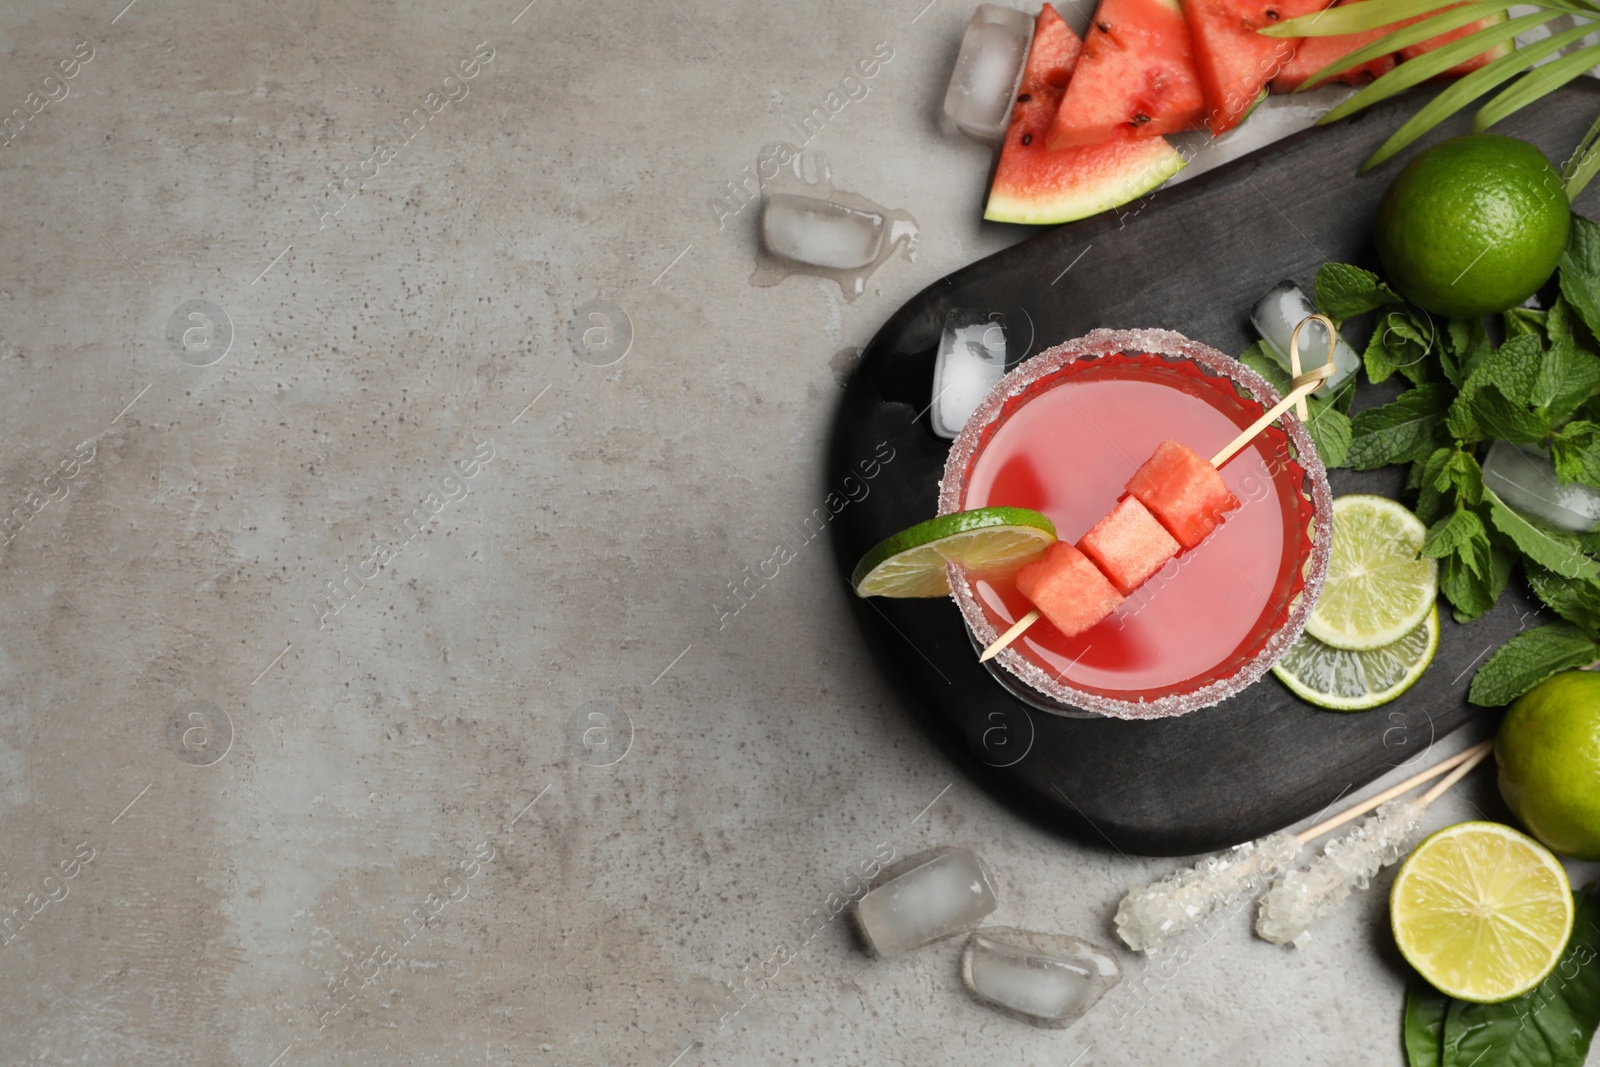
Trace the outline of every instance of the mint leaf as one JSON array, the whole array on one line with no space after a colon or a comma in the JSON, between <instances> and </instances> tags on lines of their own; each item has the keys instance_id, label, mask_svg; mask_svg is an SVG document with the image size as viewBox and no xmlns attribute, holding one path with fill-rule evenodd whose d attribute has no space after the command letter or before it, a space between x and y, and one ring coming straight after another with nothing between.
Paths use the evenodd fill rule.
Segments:
<instances>
[{"instance_id":1,"label":"mint leaf","mask_svg":"<svg viewBox=\"0 0 1600 1067\"><path fill-rule=\"evenodd\" d=\"M1473 441L1494 438L1525 443L1541 442L1551 429L1551 420L1532 404L1537 388L1543 397L1555 387L1541 378L1543 351L1539 337L1525 334L1508 340L1476 366L1461 388L1459 395L1450 407L1448 422L1450 431L1459 439Z\"/></svg>"},{"instance_id":2,"label":"mint leaf","mask_svg":"<svg viewBox=\"0 0 1600 1067\"><path fill-rule=\"evenodd\" d=\"M1507 338L1528 334L1532 334L1544 341L1545 337L1547 312L1517 306L1502 313Z\"/></svg>"},{"instance_id":3,"label":"mint leaf","mask_svg":"<svg viewBox=\"0 0 1600 1067\"><path fill-rule=\"evenodd\" d=\"M1572 311L1570 306L1563 297L1558 296L1547 313L1546 320L1546 336L1551 343L1566 342L1577 343L1573 332Z\"/></svg>"},{"instance_id":4,"label":"mint leaf","mask_svg":"<svg viewBox=\"0 0 1600 1067\"><path fill-rule=\"evenodd\" d=\"M1508 582L1515 558L1511 552L1494 545L1491 550L1489 571L1484 575L1476 574L1457 556L1453 555L1441 560L1440 582L1441 591L1451 604L1456 621L1462 623L1470 622L1493 608Z\"/></svg>"},{"instance_id":5,"label":"mint leaf","mask_svg":"<svg viewBox=\"0 0 1600 1067\"><path fill-rule=\"evenodd\" d=\"M1439 355L1440 366L1447 380L1458 389L1482 361L1493 353L1493 345L1481 319L1452 319L1447 320Z\"/></svg>"},{"instance_id":6,"label":"mint leaf","mask_svg":"<svg viewBox=\"0 0 1600 1067\"><path fill-rule=\"evenodd\" d=\"M1448 458L1439 477L1437 488L1451 487L1473 506L1483 503L1485 489L1482 470L1475 457L1469 451L1455 450Z\"/></svg>"},{"instance_id":7,"label":"mint leaf","mask_svg":"<svg viewBox=\"0 0 1600 1067\"><path fill-rule=\"evenodd\" d=\"M1428 531L1422 550L1422 555L1438 559L1455 556L1478 578L1489 574L1491 545L1487 530L1479 516L1471 510L1461 508L1433 525Z\"/></svg>"},{"instance_id":8,"label":"mint leaf","mask_svg":"<svg viewBox=\"0 0 1600 1067\"><path fill-rule=\"evenodd\" d=\"M1583 420L1569 423L1550 438L1551 455L1559 482L1564 485L1578 482L1600 490L1600 424Z\"/></svg>"},{"instance_id":9,"label":"mint leaf","mask_svg":"<svg viewBox=\"0 0 1600 1067\"><path fill-rule=\"evenodd\" d=\"M1363 361L1369 377L1375 383L1382 382L1395 373L1400 373L1414 384L1420 384L1427 379L1427 357L1438 347L1436 333L1430 322L1422 327L1407 311L1391 311L1377 320L1363 356Z\"/></svg>"},{"instance_id":10,"label":"mint leaf","mask_svg":"<svg viewBox=\"0 0 1600 1067\"><path fill-rule=\"evenodd\" d=\"M1404 1015L1403 1034L1408 1067L1441 1067L1443 1047L1443 1031L1447 1013L1451 1002L1450 998L1436 990L1419 977L1414 977L1408 988Z\"/></svg>"},{"instance_id":11,"label":"mint leaf","mask_svg":"<svg viewBox=\"0 0 1600 1067\"><path fill-rule=\"evenodd\" d=\"M1600 225L1574 213L1567 245L1560 260L1560 290L1565 299L1593 334L1600 337Z\"/></svg>"},{"instance_id":12,"label":"mint leaf","mask_svg":"<svg viewBox=\"0 0 1600 1067\"><path fill-rule=\"evenodd\" d=\"M1585 401L1589 399L1600 385L1600 359L1567 340L1556 340L1543 354L1538 371L1527 399L1528 404L1541 412L1551 426L1558 425L1570 418Z\"/></svg>"},{"instance_id":13,"label":"mint leaf","mask_svg":"<svg viewBox=\"0 0 1600 1067\"><path fill-rule=\"evenodd\" d=\"M1352 419L1352 439L1346 459L1349 465L1360 470L1368 470L1394 463L1413 461L1427 457L1436 447L1435 436L1449 402L1446 388L1437 382L1411 388L1389 404L1361 412Z\"/></svg>"},{"instance_id":14,"label":"mint leaf","mask_svg":"<svg viewBox=\"0 0 1600 1067\"><path fill-rule=\"evenodd\" d=\"M1441 1034L1439 1067L1582 1067L1600 1018L1600 900L1593 885L1575 895L1576 915L1573 932L1559 963L1540 985L1523 996L1495 1004L1472 1004L1450 1000ZM1419 1029L1431 1016L1431 1002L1426 1013L1419 1007ZM1411 1010L1407 1004L1407 1035L1409 1048Z\"/></svg>"},{"instance_id":15,"label":"mint leaf","mask_svg":"<svg viewBox=\"0 0 1600 1067\"><path fill-rule=\"evenodd\" d=\"M1447 445L1436 449L1424 460L1417 462L1422 464L1417 486L1418 496L1415 512L1422 521L1430 526L1444 515L1452 499L1452 486L1442 475L1455 450Z\"/></svg>"},{"instance_id":16,"label":"mint leaf","mask_svg":"<svg viewBox=\"0 0 1600 1067\"><path fill-rule=\"evenodd\" d=\"M1521 515L1507 506L1491 490L1485 490L1492 526L1526 557L1568 579L1595 580L1600 577L1600 565L1584 551L1582 544L1573 536Z\"/></svg>"},{"instance_id":17,"label":"mint leaf","mask_svg":"<svg viewBox=\"0 0 1600 1067\"><path fill-rule=\"evenodd\" d=\"M1600 648L1582 630L1565 621L1549 623L1515 635L1492 654L1475 675L1469 690L1468 701L1481 706L1494 707L1505 705L1546 679L1561 671L1588 665L1600 657Z\"/></svg>"},{"instance_id":18,"label":"mint leaf","mask_svg":"<svg viewBox=\"0 0 1600 1067\"><path fill-rule=\"evenodd\" d=\"M1402 303L1401 298L1372 272L1348 264L1326 263L1319 269L1315 282L1315 304L1321 312L1337 322L1378 308L1384 305Z\"/></svg>"},{"instance_id":19,"label":"mint leaf","mask_svg":"<svg viewBox=\"0 0 1600 1067\"><path fill-rule=\"evenodd\" d=\"M1526 563L1524 569L1531 586L1541 601L1559 616L1591 634L1600 633L1600 582L1579 582L1564 578L1552 571L1532 563Z\"/></svg>"}]
</instances>

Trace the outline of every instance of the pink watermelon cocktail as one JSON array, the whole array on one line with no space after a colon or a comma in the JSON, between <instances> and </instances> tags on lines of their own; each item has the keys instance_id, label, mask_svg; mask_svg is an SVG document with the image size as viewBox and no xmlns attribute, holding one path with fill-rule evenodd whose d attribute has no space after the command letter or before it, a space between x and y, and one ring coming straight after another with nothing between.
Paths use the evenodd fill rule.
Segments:
<instances>
[{"instance_id":1,"label":"pink watermelon cocktail","mask_svg":"<svg viewBox=\"0 0 1600 1067\"><path fill-rule=\"evenodd\" d=\"M1177 548L1143 505L1126 492L1131 478L1155 454L1155 482L1135 489L1152 507L1195 507L1178 457L1160 455L1161 442L1175 438L1203 457L1217 451L1278 398L1264 380L1229 356L1168 331L1100 331L1035 356L1000 382L967 424L950 451L941 492L940 513L999 504L1033 508L1051 517L1061 538L1095 557L1097 546L1117 560L1093 559L1128 596L1105 620L1072 637L1042 620L990 664L1011 688L1045 710L1079 709L1128 718L1163 717L1210 705L1257 680L1300 634L1325 574L1331 530L1331 498L1325 472L1302 425L1288 416L1221 468L1222 481L1240 503L1214 530L1186 545L1147 579L1138 573ZM1013 578L976 579L953 568L952 588L977 645L985 645L1034 606Z\"/></svg>"}]
</instances>

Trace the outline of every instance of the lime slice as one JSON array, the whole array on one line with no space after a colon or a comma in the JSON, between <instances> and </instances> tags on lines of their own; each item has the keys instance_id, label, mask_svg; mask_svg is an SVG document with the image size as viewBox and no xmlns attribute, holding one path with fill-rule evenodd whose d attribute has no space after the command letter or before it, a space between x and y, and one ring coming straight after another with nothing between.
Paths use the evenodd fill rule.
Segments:
<instances>
[{"instance_id":1,"label":"lime slice","mask_svg":"<svg viewBox=\"0 0 1600 1067\"><path fill-rule=\"evenodd\" d=\"M1410 510L1388 498L1371 495L1346 495L1334 500L1331 560L1324 585L1305 631L1322 642L1346 650L1371 650L1398 642L1425 620L1437 597L1437 561L1419 554L1428 530Z\"/></svg>"},{"instance_id":2,"label":"lime slice","mask_svg":"<svg viewBox=\"0 0 1600 1067\"><path fill-rule=\"evenodd\" d=\"M1575 908L1567 875L1556 857L1534 840L1502 824L1475 820L1448 827L1425 839L1402 865L1391 890L1391 924L1401 953L1429 983L1443 993L1467 1001L1493 1004L1525 993L1540 983L1555 967L1563 953L1574 923Z\"/></svg>"},{"instance_id":3,"label":"lime slice","mask_svg":"<svg viewBox=\"0 0 1600 1067\"><path fill-rule=\"evenodd\" d=\"M956 563L973 572L987 574L1009 572L1037 558L1057 540L1054 526L1046 516L1026 508L990 507L939 516L891 536L866 553L853 573L851 582L858 596L931 597L949 594L946 563Z\"/></svg>"},{"instance_id":4,"label":"lime slice","mask_svg":"<svg viewBox=\"0 0 1600 1067\"><path fill-rule=\"evenodd\" d=\"M1319 707L1340 711L1357 711L1373 708L1397 698L1421 676L1434 658L1440 634L1437 608L1432 609L1422 623L1398 641L1376 649L1357 651L1338 649L1304 633L1273 667L1274 674L1299 697Z\"/></svg>"}]
</instances>

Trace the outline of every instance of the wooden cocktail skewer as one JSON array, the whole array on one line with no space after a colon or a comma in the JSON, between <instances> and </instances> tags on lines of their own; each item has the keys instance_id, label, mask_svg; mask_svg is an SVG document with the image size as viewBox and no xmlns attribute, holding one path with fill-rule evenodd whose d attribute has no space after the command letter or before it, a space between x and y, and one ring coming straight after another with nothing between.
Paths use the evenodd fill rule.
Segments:
<instances>
[{"instance_id":1,"label":"wooden cocktail skewer","mask_svg":"<svg viewBox=\"0 0 1600 1067\"><path fill-rule=\"evenodd\" d=\"M1276 404L1265 412L1210 460L1212 466L1219 468L1249 444L1254 437L1284 414L1290 407L1298 405L1303 420L1305 416L1304 398L1318 389L1325 380L1333 374L1337 334L1332 322L1324 315L1309 316L1297 324L1291 336L1290 352L1291 368L1298 372L1299 364L1298 334L1309 322L1318 321L1324 325L1329 337L1327 360L1324 365L1304 374L1297 374L1291 381L1291 390ZM1002 651L1043 616L1038 609L1033 609L1021 618L984 649L980 656L980 662L986 662Z\"/></svg>"},{"instance_id":2,"label":"wooden cocktail skewer","mask_svg":"<svg viewBox=\"0 0 1600 1067\"><path fill-rule=\"evenodd\" d=\"M1291 865L1305 845L1319 836L1369 812L1432 778L1447 775L1412 805L1417 815L1492 752L1494 742L1488 741L1441 760L1399 784L1297 834L1275 833L1175 872L1153 884L1130 891L1118 907L1116 922L1119 936L1134 949L1147 952L1205 920L1212 913L1259 889L1262 880Z\"/></svg>"}]
</instances>

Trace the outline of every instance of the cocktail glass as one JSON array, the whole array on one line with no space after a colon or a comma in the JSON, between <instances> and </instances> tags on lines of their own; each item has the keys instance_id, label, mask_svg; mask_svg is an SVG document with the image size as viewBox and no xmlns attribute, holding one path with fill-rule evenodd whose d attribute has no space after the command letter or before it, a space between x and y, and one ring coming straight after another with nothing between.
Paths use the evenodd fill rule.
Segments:
<instances>
[{"instance_id":1,"label":"cocktail glass","mask_svg":"<svg viewBox=\"0 0 1600 1067\"><path fill-rule=\"evenodd\" d=\"M1216 704L1258 680L1301 634L1326 574L1331 540L1331 495L1325 470L1304 426L1290 414L1268 428L1221 468L1224 480L1243 504L1204 542L1173 559L1102 623L1069 639L1044 619L987 664L999 682L1018 697L1048 713L1142 719L1178 715ZM1231 356L1167 330L1096 331L1032 357L1001 380L968 421L949 452L940 494L940 514L990 505L1029 507L1049 515L1063 539L1075 541L1116 504L1129 477L1163 439L1175 438L1205 457L1217 452L1279 398L1264 379ZM975 646L983 648L1032 607L1008 575L973 576L952 565L949 581Z\"/></svg>"}]
</instances>

